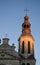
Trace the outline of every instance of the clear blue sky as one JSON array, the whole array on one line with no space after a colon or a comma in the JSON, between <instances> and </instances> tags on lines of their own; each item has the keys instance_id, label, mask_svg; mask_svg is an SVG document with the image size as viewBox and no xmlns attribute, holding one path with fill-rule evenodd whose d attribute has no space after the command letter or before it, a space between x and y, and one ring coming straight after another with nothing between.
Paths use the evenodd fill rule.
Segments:
<instances>
[{"instance_id":1,"label":"clear blue sky","mask_svg":"<svg viewBox=\"0 0 40 65\"><path fill-rule=\"evenodd\" d=\"M24 20L25 12L24 10L27 8L29 10L27 14L28 14L30 23L31 23L31 32L35 39L35 44L34 42L35 46L35 55L36 61L36 65L40 65L40 0L0 0L0 37L1 39L5 37L5 34L8 34L8 38L10 38L10 44L14 43L16 47L16 51L18 48L18 39L21 33L22 29L22 27L21 26Z\"/></svg>"}]
</instances>

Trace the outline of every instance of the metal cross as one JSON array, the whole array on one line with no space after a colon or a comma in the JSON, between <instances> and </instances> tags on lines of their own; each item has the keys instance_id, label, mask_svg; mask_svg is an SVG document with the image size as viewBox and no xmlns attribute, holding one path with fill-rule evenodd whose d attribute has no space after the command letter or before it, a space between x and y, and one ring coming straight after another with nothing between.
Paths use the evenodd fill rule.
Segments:
<instances>
[{"instance_id":1,"label":"metal cross","mask_svg":"<svg viewBox=\"0 0 40 65\"><path fill-rule=\"evenodd\" d=\"M8 34L6 34L5 36L7 39Z\"/></svg>"},{"instance_id":2,"label":"metal cross","mask_svg":"<svg viewBox=\"0 0 40 65\"><path fill-rule=\"evenodd\" d=\"M27 7L24 11L26 12L26 16L27 14L28 8L27 10Z\"/></svg>"}]
</instances>

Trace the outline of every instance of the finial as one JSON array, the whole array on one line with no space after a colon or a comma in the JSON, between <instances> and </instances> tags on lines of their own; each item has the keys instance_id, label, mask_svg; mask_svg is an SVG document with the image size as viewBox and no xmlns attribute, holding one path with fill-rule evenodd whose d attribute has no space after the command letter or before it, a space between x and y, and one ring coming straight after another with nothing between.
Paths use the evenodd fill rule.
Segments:
<instances>
[{"instance_id":1,"label":"finial","mask_svg":"<svg viewBox=\"0 0 40 65\"><path fill-rule=\"evenodd\" d=\"M27 16L27 12L28 10L27 7L24 11L26 12L26 16Z\"/></svg>"},{"instance_id":2,"label":"finial","mask_svg":"<svg viewBox=\"0 0 40 65\"><path fill-rule=\"evenodd\" d=\"M7 39L8 34L6 34L5 36Z\"/></svg>"}]
</instances>

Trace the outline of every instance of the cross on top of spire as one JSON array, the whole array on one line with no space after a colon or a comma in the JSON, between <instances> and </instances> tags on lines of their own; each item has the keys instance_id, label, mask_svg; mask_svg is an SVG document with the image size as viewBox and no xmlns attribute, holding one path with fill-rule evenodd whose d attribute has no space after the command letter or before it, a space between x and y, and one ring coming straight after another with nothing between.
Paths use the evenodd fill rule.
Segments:
<instances>
[{"instance_id":1,"label":"cross on top of spire","mask_svg":"<svg viewBox=\"0 0 40 65\"><path fill-rule=\"evenodd\" d=\"M8 34L6 34L5 36L7 39Z\"/></svg>"},{"instance_id":2,"label":"cross on top of spire","mask_svg":"<svg viewBox=\"0 0 40 65\"><path fill-rule=\"evenodd\" d=\"M26 12L26 17L27 15L28 9L26 8L24 11Z\"/></svg>"}]
</instances>

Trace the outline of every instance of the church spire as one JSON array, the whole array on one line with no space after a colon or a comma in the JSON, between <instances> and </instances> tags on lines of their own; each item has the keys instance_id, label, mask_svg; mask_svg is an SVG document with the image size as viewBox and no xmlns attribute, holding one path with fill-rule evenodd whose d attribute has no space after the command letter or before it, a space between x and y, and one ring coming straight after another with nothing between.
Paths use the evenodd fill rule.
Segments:
<instances>
[{"instance_id":1,"label":"church spire","mask_svg":"<svg viewBox=\"0 0 40 65\"><path fill-rule=\"evenodd\" d=\"M19 54L21 54L26 58L27 58L32 55L34 55L34 40L35 42L34 38L31 33L31 28L30 30L31 25L28 19L30 18L27 16L25 16L24 19L24 21L22 25L22 33L19 38L19 47L18 51L19 49Z\"/></svg>"}]
</instances>

